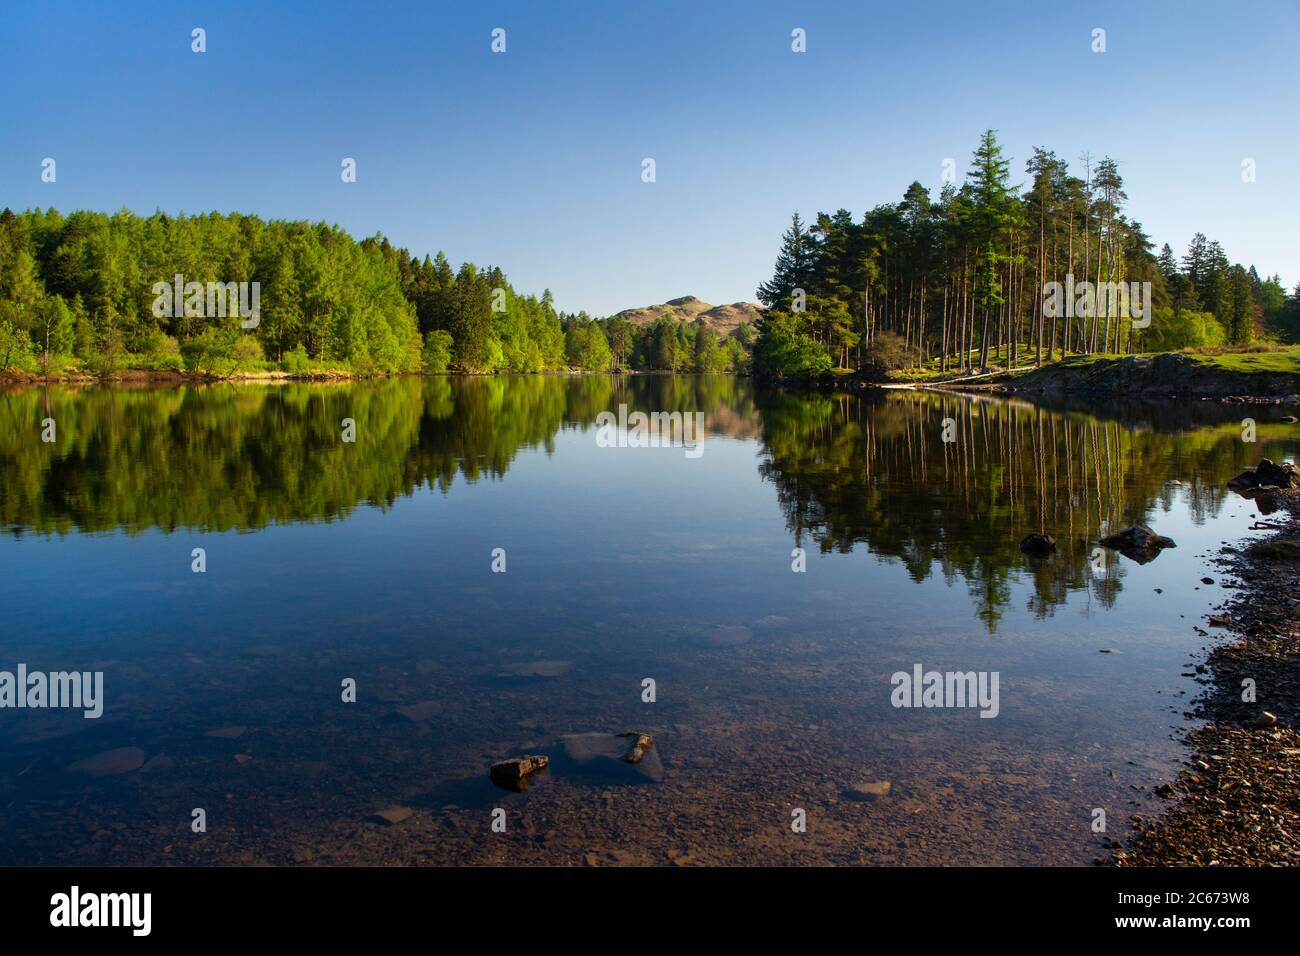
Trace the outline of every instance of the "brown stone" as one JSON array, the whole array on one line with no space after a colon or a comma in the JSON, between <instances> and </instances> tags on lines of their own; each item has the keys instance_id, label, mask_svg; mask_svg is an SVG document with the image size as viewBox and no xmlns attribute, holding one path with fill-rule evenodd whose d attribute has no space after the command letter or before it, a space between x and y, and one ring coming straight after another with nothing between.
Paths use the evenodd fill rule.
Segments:
<instances>
[{"instance_id":1,"label":"brown stone","mask_svg":"<svg viewBox=\"0 0 1300 956\"><path fill-rule=\"evenodd\" d=\"M497 762L491 766L490 775L492 782L499 787L516 792L520 792L529 786L534 775L548 767L550 759L544 755L533 755Z\"/></svg>"}]
</instances>

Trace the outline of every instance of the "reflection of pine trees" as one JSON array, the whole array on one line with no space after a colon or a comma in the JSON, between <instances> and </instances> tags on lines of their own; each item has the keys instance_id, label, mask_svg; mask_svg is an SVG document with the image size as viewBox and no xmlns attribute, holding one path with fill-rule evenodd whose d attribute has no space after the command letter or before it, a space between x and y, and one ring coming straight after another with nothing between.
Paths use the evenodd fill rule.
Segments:
<instances>
[{"instance_id":1,"label":"reflection of pine trees","mask_svg":"<svg viewBox=\"0 0 1300 956\"><path fill-rule=\"evenodd\" d=\"M1121 559L1105 551L1100 569L1092 567L1093 544L1103 532L1140 522L1159 524L1159 512L1170 509L1177 489L1186 492L1194 520L1201 521L1221 508L1225 481L1263 451L1240 441L1240 425L1230 421L1184 433L1167 412L1161 427L1047 409L1018 401L911 392L859 397L764 395L760 403L766 456L759 471L776 486L781 507L797 543L810 536L825 551L847 552L860 542L879 555L900 561L917 581L938 570L950 582L963 578L985 624L993 631L1010 596L1011 576L1022 572L1032 581L1031 611L1045 617L1073 591L1084 591L1104 606L1112 604L1123 583ZM1048 561L1026 561L1018 542L1029 532L1046 532L1059 539L1058 554ZM1169 478L1196 474L1190 487L1174 489ZM945 419L951 419L956 441L941 441Z\"/></svg>"}]
</instances>

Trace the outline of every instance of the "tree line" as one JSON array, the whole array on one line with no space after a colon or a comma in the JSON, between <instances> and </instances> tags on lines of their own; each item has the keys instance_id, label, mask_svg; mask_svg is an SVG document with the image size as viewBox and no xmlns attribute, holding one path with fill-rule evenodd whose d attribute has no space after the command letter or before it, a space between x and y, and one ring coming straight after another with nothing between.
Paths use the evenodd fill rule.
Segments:
<instances>
[{"instance_id":1,"label":"tree line","mask_svg":"<svg viewBox=\"0 0 1300 956\"><path fill-rule=\"evenodd\" d=\"M687 325L666 317L640 329L620 317L599 318L556 311L549 289L539 296L517 293L499 267L480 268L468 262L454 270L443 253L421 259L379 235L358 242L337 226L236 214L173 215L32 210L17 214L6 208L0 215L0 373L11 368L34 374L76 368L102 375L123 370L211 373L281 370L293 373L510 372L653 370L688 371L741 370L748 356L740 339L722 340L702 322ZM176 275L197 283L259 283L261 304L255 325L245 328L237 316L208 314L211 310L189 305L158 316L156 283L172 283Z\"/></svg>"},{"instance_id":2,"label":"tree line","mask_svg":"<svg viewBox=\"0 0 1300 956\"><path fill-rule=\"evenodd\" d=\"M1231 263L1220 245L1198 232L1181 262L1167 243L1157 255L1141 223L1126 214L1124 183L1115 160L1084 155L1075 169L1053 152L1036 147L1026 164L1027 186L1011 184L1010 165L992 129L983 134L962 185L946 183L936 199L919 181L910 184L900 202L877 205L858 220L845 208L806 224L796 212L784 236L772 279L760 285L756 294L767 308L753 353L756 373L776 377L820 374L829 370L932 365L940 371L986 369L992 360L1011 366L1049 362L1068 355L1250 345L1257 338L1300 341L1300 284L1288 298L1278 275L1262 279L1254 268ZM1150 324L1140 328L1098 295L1081 308L1045 316L1042 297L1049 282L1149 284Z\"/></svg>"}]
</instances>

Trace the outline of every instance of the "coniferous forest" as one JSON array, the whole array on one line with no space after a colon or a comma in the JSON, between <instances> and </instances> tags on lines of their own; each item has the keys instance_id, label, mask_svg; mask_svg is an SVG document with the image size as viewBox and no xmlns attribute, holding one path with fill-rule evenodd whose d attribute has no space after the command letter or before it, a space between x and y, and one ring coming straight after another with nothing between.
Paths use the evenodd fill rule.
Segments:
<instances>
[{"instance_id":1,"label":"coniferous forest","mask_svg":"<svg viewBox=\"0 0 1300 956\"><path fill-rule=\"evenodd\" d=\"M806 223L796 212L784 237L773 277L758 288L758 298L768 308L753 355L756 372L773 377L816 375L834 369L931 367L941 372L1049 363L1066 355L1109 354L1248 346L1257 341L1300 341L1300 286L1288 297L1278 276L1262 278L1252 266L1231 263L1221 244L1196 233L1181 260L1167 242L1157 253L1141 222L1129 214L1123 177L1115 160L1084 155L1074 165L1046 149L1035 149L1025 164L1023 184L1014 181L1011 162L991 129L983 134L962 184L945 183L937 197L915 180L899 202L877 205L858 220L845 208ZM1151 324L1141 329L1117 315L1044 316L1042 291L1049 282L1066 282L1068 274L1077 283L1150 283Z\"/></svg>"}]
</instances>

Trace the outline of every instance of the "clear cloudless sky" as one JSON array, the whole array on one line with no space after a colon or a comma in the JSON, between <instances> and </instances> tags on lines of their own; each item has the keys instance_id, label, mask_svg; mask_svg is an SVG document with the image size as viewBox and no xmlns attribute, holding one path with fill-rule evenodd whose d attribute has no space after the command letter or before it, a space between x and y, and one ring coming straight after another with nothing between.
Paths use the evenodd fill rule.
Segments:
<instances>
[{"instance_id":1,"label":"clear cloudless sky","mask_svg":"<svg viewBox=\"0 0 1300 956\"><path fill-rule=\"evenodd\" d=\"M179 212L234 211L335 222L358 238L380 232L419 255L444 250L453 263L499 264L520 291L552 290L559 308L601 315L690 293L715 303L749 300L770 271L789 216L896 201L914 178L938 193L944 158L954 158L961 176L982 129L997 129L1019 183L1033 145L1074 161L1083 150L1116 158L1126 182L1129 215L1181 255L1196 230L1222 243L1230 259L1281 276L1289 289L1300 279L1300 124L1300 2L1287 0L1252 2L821 2L467 2L29 3L4 0L0 19L0 206ZM358 182L340 182L342 158L357 159ZM207 29L207 53L191 53L192 28ZM57 183L39 179L44 157L57 159ZM507 53L490 52L490 32L506 29ZM791 52L791 30L807 30L807 53ZM641 182L644 157L657 163L657 182ZM1092 53L1092 30L1106 30L1106 53ZM1257 181L1242 182L1242 160L1256 161Z\"/></svg>"}]
</instances>

